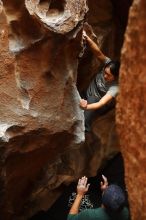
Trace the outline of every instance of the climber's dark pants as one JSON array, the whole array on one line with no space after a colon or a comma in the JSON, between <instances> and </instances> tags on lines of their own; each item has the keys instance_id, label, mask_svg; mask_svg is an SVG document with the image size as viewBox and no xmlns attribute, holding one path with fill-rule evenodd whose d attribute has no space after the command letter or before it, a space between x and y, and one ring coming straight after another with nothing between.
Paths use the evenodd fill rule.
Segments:
<instances>
[{"instance_id":1,"label":"climber's dark pants","mask_svg":"<svg viewBox=\"0 0 146 220\"><path fill-rule=\"evenodd\" d=\"M84 111L85 121L85 131L88 132L91 130L91 126L94 119L97 117L105 114L115 106L115 102L114 100L108 104L104 106L99 109L95 110L86 110ZM88 102L89 104L97 102L100 100L98 97L94 96L87 96L85 97L84 95L84 97Z\"/></svg>"}]
</instances>

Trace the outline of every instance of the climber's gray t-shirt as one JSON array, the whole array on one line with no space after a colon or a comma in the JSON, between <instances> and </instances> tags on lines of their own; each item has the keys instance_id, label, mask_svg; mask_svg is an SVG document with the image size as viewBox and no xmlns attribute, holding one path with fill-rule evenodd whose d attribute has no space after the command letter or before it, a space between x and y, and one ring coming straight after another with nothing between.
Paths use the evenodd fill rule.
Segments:
<instances>
[{"instance_id":1,"label":"climber's gray t-shirt","mask_svg":"<svg viewBox=\"0 0 146 220\"><path fill-rule=\"evenodd\" d=\"M104 76L104 71L105 65L112 61L111 59L107 57L104 63L104 65L101 70L96 76L95 78L90 84L87 90L87 94L88 98L90 96L96 96L99 100L106 94L110 94L114 99L117 96L119 88L118 83L119 82L115 80L111 82L109 82L105 81Z\"/></svg>"}]
</instances>

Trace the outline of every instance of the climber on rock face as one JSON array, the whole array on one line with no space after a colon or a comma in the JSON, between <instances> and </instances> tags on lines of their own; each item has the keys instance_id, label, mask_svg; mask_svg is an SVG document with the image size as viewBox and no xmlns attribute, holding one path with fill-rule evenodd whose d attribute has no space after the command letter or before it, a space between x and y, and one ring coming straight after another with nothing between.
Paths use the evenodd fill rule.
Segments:
<instances>
[{"instance_id":1,"label":"climber on rock face","mask_svg":"<svg viewBox=\"0 0 146 220\"><path fill-rule=\"evenodd\" d=\"M115 106L115 99L118 93L118 80L120 63L118 61L114 61L104 55L95 42L87 35L85 31L83 31L83 39L87 42L95 56L103 63L103 65L102 69L96 76L90 84L83 99L80 100L80 106L84 111L85 109L85 131L90 131L93 118L94 118L98 115L100 115L104 114Z\"/></svg>"},{"instance_id":2,"label":"climber on rock face","mask_svg":"<svg viewBox=\"0 0 146 220\"><path fill-rule=\"evenodd\" d=\"M82 201L82 199L87 191L88 191L89 185L87 182L88 179L86 177L82 177L78 182L77 189L77 194L73 204L70 210L67 220L129 220L129 213L128 209L125 205L125 197L124 193L120 187L118 185L112 184L108 186L108 182L106 177L102 174L103 182L101 182L102 198L102 202L101 207L92 209L85 209L83 212L82 210L79 214L79 208Z\"/></svg>"}]
</instances>

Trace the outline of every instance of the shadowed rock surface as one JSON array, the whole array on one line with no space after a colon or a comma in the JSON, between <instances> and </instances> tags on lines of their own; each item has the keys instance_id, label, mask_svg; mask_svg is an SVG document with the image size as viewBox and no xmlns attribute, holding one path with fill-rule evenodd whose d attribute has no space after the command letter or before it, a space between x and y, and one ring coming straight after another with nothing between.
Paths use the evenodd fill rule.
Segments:
<instances>
[{"instance_id":1,"label":"shadowed rock surface","mask_svg":"<svg viewBox=\"0 0 146 220\"><path fill-rule=\"evenodd\" d=\"M119 141L115 129L115 114L114 110L93 122L93 136L89 136L84 144L84 122L83 113L79 107L79 92L85 90L99 67L99 63L93 56L88 47L83 48L81 32L85 21L91 25L90 31L96 34L98 43L106 55L115 59L120 59L120 51L123 43L129 8L132 0L126 1L104 0L74 1L56 0L52 1L42 0L27 1L21 0L2 0L0 4L0 121L0 170L1 174L0 181L0 202L2 219L26 219L40 210L47 210L54 202L63 190L65 186L82 175L95 176L97 170L104 163L105 159L113 157L120 149ZM145 143L143 123L144 125L144 110L144 75L140 79L131 96L127 96L127 91L131 92L131 82L135 85L134 80L138 73L143 74L145 60L144 53L145 46L134 47L131 39L133 35L140 46L144 44L144 31L138 38L138 33L145 28L145 4L143 0L135 2L130 17L122 58L121 81L121 94L119 98L118 114L117 119L119 126L120 136L127 173L132 176L127 180L128 188L131 194L130 199L131 209L133 213L133 219L136 219L141 210L137 211L135 202L137 194L133 187L133 173L141 170L144 177L144 169L139 164L145 164L145 156L138 151L137 143L144 150ZM139 55L140 69L134 64L132 70L128 70L130 76L127 81L127 65L131 67L131 56L134 63L137 58L137 51ZM140 196L138 202L140 208L144 207L143 201L143 193L139 190ZM138 137L136 132L132 131L136 128L142 134ZM131 98L134 94L142 98L136 98L131 102ZM138 175L137 189L142 180ZM131 136L127 135L125 127L129 130ZM138 16L139 26L135 25ZM129 151L127 151L127 139L129 144ZM134 113L135 103L138 110ZM137 14L142 10L141 17ZM130 98L124 103L125 97ZM136 143L136 137L141 139ZM137 161L133 160L138 156Z\"/></svg>"},{"instance_id":2,"label":"shadowed rock surface","mask_svg":"<svg viewBox=\"0 0 146 220\"><path fill-rule=\"evenodd\" d=\"M85 209L89 206L89 203L92 204L92 208L96 208L100 206L101 204L101 196L100 181L102 180L101 175L103 174L108 178L109 184L116 184L120 186L125 192L125 196L127 197L126 194L126 189L124 181L124 167L122 155L119 152L115 157L111 159L106 162L106 165L99 170L95 176L88 179L89 184L90 182L89 192L85 195L89 198L87 203L87 199L85 199L82 205L82 208ZM28 220L56 220L60 219L62 220L66 220L71 205L73 201L73 196L76 192L76 190L77 182L74 182L68 186L64 192L59 198L47 212L41 211L31 218ZM127 198L126 200L126 205L128 205L127 202Z\"/></svg>"},{"instance_id":3,"label":"shadowed rock surface","mask_svg":"<svg viewBox=\"0 0 146 220\"><path fill-rule=\"evenodd\" d=\"M122 152L124 157L126 177L126 182L129 194L129 199L131 210L132 220L142 220L146 219L146 213L145 209L146 205L146 201L145 197L146 193L146 181L145 183L146 175L145 169L146 167L146 76L145 72L146 54L145 52L146 48L146 31L145 33L146 25L146 2L143 0L139 1L134 1L133 5L130 11L129 21L125 37L124 48L123 46L121 62L122 60L120 83L121 92L120 92L117 109L117 121L120 139L121 147Z\"/></svg>"},{"instance_id":4,"label":"shadowed rock surface","mask_svg":"<svg viewBox=\"0 0 146 220\"><path fill-rule=\"evenodd\" d=\"M1 200L2 207L1 212L2 219L14 219L28 216L33 213L42 208L48 208L54 201L58 192L48 199L48 192L56 188L69 177L70 172L70 168L58 175L56 166L60 167L61 161L61 156L65 150L75 148L84 141L83 112L78 108L79 96L75 84L78 62L77 58L80 51L80 38L70 40L66 37L55 34L40 24L30 15L25 7L24 1L3 1L4 8L1 12L1 51L0 56L1 62L1 79L0 96L1 100L0 117L1 124L0 127L1 165L1 189L2 193ZM71 49L76 46L76 50Z\"/></svg>"}]
</instances>

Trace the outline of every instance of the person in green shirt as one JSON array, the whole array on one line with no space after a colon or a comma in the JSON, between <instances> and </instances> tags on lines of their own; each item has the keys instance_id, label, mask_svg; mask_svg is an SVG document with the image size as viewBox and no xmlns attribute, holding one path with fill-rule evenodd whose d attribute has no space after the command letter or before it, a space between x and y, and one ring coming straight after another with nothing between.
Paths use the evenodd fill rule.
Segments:
<instances>
[{"instance_id":1,"label":"person in green shirt","mask_svg":"<svg viewBox=\"0 0 146 220\"><path fill-rule=\"evenodd\" d=\"M102 198L102 202L101 207L93 209L87 209L79 213L79 209L82 199L89 188L89 184L87 184L87 180L89 180L85 176L80 179L79 179L77 187L77 195L71 208L69 212L67 220L129 220L130 218L128 209L124 206L125 202L125 197L124 193L121 188L117 185L113 184L109 185L108 184L107 178L103 175L102 174L103 182L101 182Z\"/></svg>"}]
</instances>

